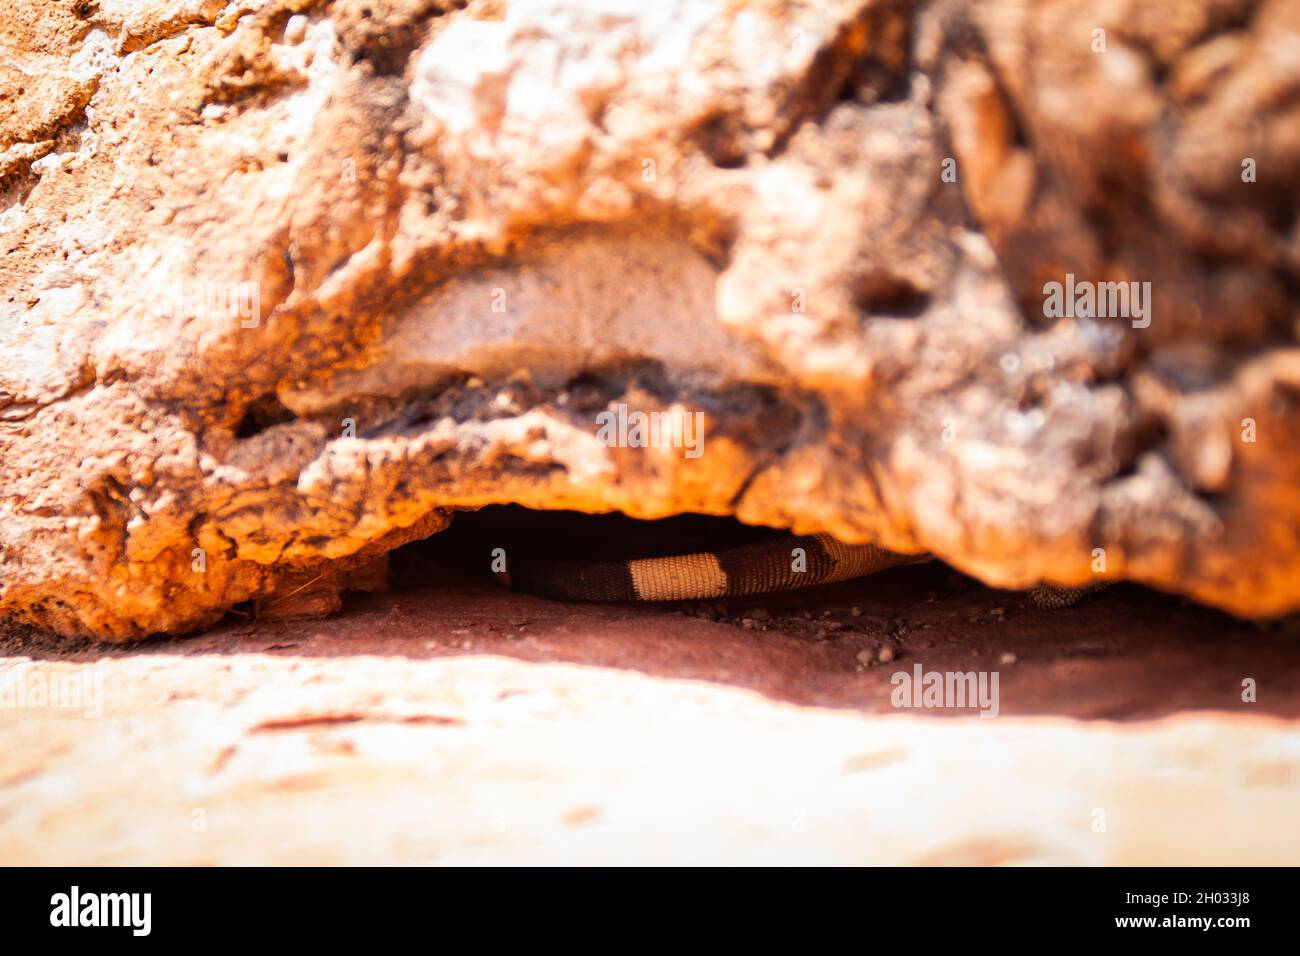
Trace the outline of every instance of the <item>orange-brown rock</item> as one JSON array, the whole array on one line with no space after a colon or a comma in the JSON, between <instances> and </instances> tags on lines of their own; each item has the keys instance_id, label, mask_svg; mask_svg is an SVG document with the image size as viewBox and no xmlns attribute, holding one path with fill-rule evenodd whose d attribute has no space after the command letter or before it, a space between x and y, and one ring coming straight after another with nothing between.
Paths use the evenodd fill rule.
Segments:
<instances>
[{"instance_id":1,"label":"orange-brown rock","mask_svg":"<svg viewBox=\"0 0 1300 956\"><path fill-rule=\"evenodd\" d=\"M444 528L453 510L497 502L656 516L691 510L927 552L1001 587L1127 577L1253 617L1300 607L1300 10L1289 0L1042 1L756 0L575 0L440 2L433 0L44 0L0 12L0 615L62 632L122 640L209 624L237 602L292 596L309 580L342 581L397 544ZM705 451L607 447L596 439L596 413L618 403L704 412ZM1075 281L1150 289L1118 317L1095 305L1054 314L1046 287Z\"/></svg>"}]
</instances>

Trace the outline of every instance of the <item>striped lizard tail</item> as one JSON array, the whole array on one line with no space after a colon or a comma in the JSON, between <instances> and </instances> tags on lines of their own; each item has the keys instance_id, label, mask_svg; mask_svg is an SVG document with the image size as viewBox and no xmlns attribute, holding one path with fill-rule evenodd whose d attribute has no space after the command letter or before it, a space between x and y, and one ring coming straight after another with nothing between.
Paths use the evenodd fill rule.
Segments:
<instances>
[{"instance_id":1,"label":"striped lizard tail","mask_svg":"<svg viewBox=\"0 0 1300 956\"><path fill-rule=\"evenodd\" d=\"M673 601L753 595L821 585L864 576L893 567L932 560L930 554L904 555L869 544L846 544L826 533L787 537L715 551L617 561L514 562L509 570L496 576L513 589L555 599L606 602ZM1036 605L1049 609L1067 607L1107 585L1100 583L1078 587L1058 587L1040 584L1029 592Z\"/></svg>"}]
</instances>

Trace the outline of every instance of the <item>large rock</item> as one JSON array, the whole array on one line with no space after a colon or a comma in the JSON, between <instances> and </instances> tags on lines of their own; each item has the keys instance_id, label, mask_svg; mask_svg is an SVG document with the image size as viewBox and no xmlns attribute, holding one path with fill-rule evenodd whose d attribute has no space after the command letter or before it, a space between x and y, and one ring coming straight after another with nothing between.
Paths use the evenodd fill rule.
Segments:
<instances>
[{"instance_id":1,"label":"large rock","mask_svg":"<svg viewBox=\"0 0 1300 956\"><path fill-rule=\"evenodd\" d=\"M7 866L470 863L648 863L1294 865L1300 858L1300 621L1249 624L1136 589L1120 588L1067 612L1044 610L931 565L889 572L885 589L860 582L758 599L772 617L743 626L749 597L722 615L683 616L656 606L569 605L501 591L490 582L394 590L359 599L327 621L233 622L187 638L123 646L88 645L40 636L0 639L0 854ZM964 707L919 707L897 696L898 679L924 672L976 676L989 695Z\"/></svg>"},{"instance_id":2,"label":"large rock","mask_svg":"<svg viewBox=\"0 0 1300 956\"><path fill-rule=\"evenodd\" d=\"M657 516L692 510L928 552L1000 586L1084 581L1096 573L1142 581L1250 616L1300 607L1300 189L1300 9L1287 0L804 2L549 0L542 2L69 0L6 7L0 25L0 614L63 632L121 640L208 624L237 602L335 585L396 544L443 528L454 509L500 502ZM621 401L634 410L681 409L705 413L705 451L605 447L594 416ZM1051 315L1044 284L1074 281L1151 283L1136 316Z\"/></svg>"}]
</instances>

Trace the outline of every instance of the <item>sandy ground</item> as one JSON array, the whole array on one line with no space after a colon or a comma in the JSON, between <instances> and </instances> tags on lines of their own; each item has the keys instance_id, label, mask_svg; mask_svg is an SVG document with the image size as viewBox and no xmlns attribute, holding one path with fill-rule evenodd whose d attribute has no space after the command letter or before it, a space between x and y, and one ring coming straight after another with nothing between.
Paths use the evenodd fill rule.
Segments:
<instances>
[{"instance_id":1,"label":"sandy ground","mask_svg":"<svg viewBox=\"0 0 1300 956\"><path fill-rule=\"evenodd\" d=\"M1069 611L1041 612L1020 595L989 590L938 565L907 568L817 591L723 603L664 607L569 605L508 593L434 565L420 565L388 593L354 598L337 618L308 622L237 621L200 636L111 649L11 634L0 645L0 675L28 689L0 706L0 863L496 863L517 862L1136 863L1300 863L1300 832L1292 825L1300 789L1300 634L1293 620L1257 626L1132 587L1117 588ZM997 710L897 708L891 701L895 673L921 671L998 674ZM31 689L81 693L54 706ZM1254 682L1256 701L1243 701L1243 681Z\"/></svg>"}]
</instances>

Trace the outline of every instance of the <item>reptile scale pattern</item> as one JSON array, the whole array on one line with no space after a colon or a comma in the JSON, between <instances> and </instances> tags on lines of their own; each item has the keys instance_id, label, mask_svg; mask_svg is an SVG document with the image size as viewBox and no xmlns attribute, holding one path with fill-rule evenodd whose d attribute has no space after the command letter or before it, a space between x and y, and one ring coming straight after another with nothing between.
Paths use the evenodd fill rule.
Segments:
<instances>
[{"instance_id":1,"label":"reptile scale pattern","mask_svg":"<svg viewBox=\"0 0 1300 956\"><path fill-rule=\"evenodd\" d=\"M533 565L512 576L513 588L553 598L594 601L671 601L760 594L841 581L924 559L891 552L873 545L848 545L824 533L810 536L791 537L718 551L623 561L562 562Z\"/></svg>"}]
</instances>

